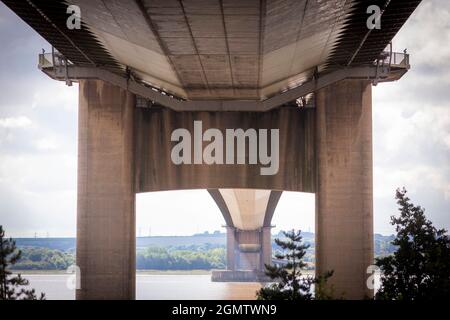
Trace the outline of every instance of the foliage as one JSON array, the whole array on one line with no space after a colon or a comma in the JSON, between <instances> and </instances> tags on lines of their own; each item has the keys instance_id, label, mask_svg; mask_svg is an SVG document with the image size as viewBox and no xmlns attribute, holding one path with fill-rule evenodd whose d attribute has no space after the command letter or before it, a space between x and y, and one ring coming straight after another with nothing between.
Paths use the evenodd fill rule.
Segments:
<instances>
[{"instance_id":1,"label":"foliage","mask_svg":"<svg viewBox=\"0 0 450 320\"><path fill-rule=\"evenodd\" d=\"M21 247L22 254L20 260L15 264L14 269L19 270L66 270L70 266L74 264L74 255L69 252L65 252L58 250L45 248L35 247Z\"/></svg>"},{"instance_id":2,"label":"foliage","mask_svg":"<svg viewBox=\"0 0 450 320\"><path fill-rule=\"evenodd\" d=\"M278 259L286 261L286 264L281 266L273 265L265 265L266 269L266 275L277 282L262 288L257 293L257 300L309 300L314 299L311 288L312 284L319 284L323 289L319 291L319 295L315 297L317 299L327 299L331 297L326 288L325 284L328 278L332 276L332 272L329 272L319 277L303 276L301 271L306 265L303 259L309 246L306 244L302 244L302 240L301 231L293 231L283 232L287 240L275 239L276 244L282 249L282 253L278 253L274 256Z\"/></svg>"},{"instance_id":3,"label":"foliage","mask_svg":"<svg viewBox=\"0 0 450 320\"><path fill-rule=\"evenodd\" d=\"M19 261L21 257L21 251L16 249L15 241L5 238L5 233L2 226L0 226L0 300L34 300L38 299L34 289L27 289L23 287L30 285L29 282L20 275L14 276L10 270L10 267ZM42 292L39 298L41 300L45 299L45 295Z\"/></svg>"},{"instance_id":4,"label":"foliage","mask_svg":"<svg viewBox=\"0 0 450 320\"><path fill-rule=\"evenodd\" d=\"M217 248L202 250L192 248L188 250L184 249L154 247L150 247L143 250L138 251L137 256L137 269L171 270L187 270L200 269L204 270L217 269L222 269L226 267L225 252L225 248Z\"/></svg>"},{"instance_id":5,"label":"foliage","mask_svg":"<svg viewBox=\"0 0 450 320\"><path fill-rule=\"evenodd\" d=\"M204 245L172 246L163 248L161 247L150 247L143 249L141 248L137 250L137 269L170 270L190 270L197 269L201 270L222 269L226 267L225 250L223 246L219 247L206 244ZM75 263L75 258L73 252L68 252L40 247L21 247L21 258L13 266L13 270L65 270L71 265Z\"/></svg>"},{"instance_id":6,"label":"foliage","mask_svg":"<svg viewBox=\"0 0 450 320\"><path fill-rule=\"evenodd\" d=\"M391 216L391 224L396 226L397 234L392 244L398 247L397 251L389 256L377 259L376 264L382 271L380 290L376 294L376 299L401 300L424 300L440 298L450 298L450 240L444 229L436 230L431 221L426 219L423 208L419 206L414 206L406 195L407 191L403 188L396 191L396 197L400 213L399 217Z\"/></svg>"}]
</instances>

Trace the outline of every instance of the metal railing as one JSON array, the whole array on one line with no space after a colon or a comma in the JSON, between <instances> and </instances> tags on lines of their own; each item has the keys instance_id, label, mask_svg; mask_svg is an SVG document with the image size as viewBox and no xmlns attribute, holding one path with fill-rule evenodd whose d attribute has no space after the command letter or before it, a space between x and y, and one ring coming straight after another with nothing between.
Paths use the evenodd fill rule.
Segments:
<instances>
[{"instance_id":1,"label":"metal railing","mask_svg":"<svg viewBox=\"0 0 450 320\"><path fill-rule=\"evenodd\" d=\"M382 65L391 67L404 68L409 68L409 54L405 53L384 51L381 55L380 58L375 64L379 61Z\"/></svg>"},{"instance_id":2,"label":"metal railing","mask_svg":"<svg viewBox=\"0 0 450 320\"><path fill-rule=\"evenodd\" d=\"M391 66L402 67L408 68L409 66L409 54L405 53L401 53L395 52L393 54L392 52Z\"/></svg>"},{"instance_id":3,"label":"metal railing","mask_svg":"<svg viewBox=\"0 0 450 320\"><path fill-rule=\"evenodd\" d=\"M393 52L392 47L392 41L380 55L380 57L373 63L379 67L385 67L387 66L389 70L393 67L399 69L410 69L409 58L409 54L406 53L406 49L402 52Z\"/></svg>"},{"instance_id":4,"label":"metal railing","mask_svg":"<svg viewBox=\"0 0 450 320\"><path fill-rule=\"evenodd\" d=\"M53 48L52 47L52 52L47 53L43 51L40 55L39 53L39 58L38 65L39 69L49 68L56 67L63 67L67 65L71 65L72 63L66 59L63 55Z\"/></svg>"},{"instance_id":5,"label":"metal railing","mask_svg":"<svg viewBox=\"0 0 450 320\"><path fill-rule=\"evenodd\" d=\"M392 44L390 43L387 49L381 53L379 57L373 63L376 67L377 75L373 81L373 84L376 85L380 82L386 81L378 76L380 70L385 70L389 75L387 81L397 80L410 68L409 59L409 54L406 53L405 49L403 53L397 52L392 52Z\"/></svg>"},{"instance_id":6,"label":"metal railing","mask_svg":"<svg viewBox=\"0 0 450 320\"><path fill-rule=\"evenodd\" d=\"M49 69L57 69L64 70L65 76L65 81L68 86L72 86L72 81L69 77L68 72L68 66L74 65L69 61L60 53L52 47L52 53L47 53L43 50L41 54L39 54L38 61L38 67L40 70Z\"/></svg>"}]
</instances>

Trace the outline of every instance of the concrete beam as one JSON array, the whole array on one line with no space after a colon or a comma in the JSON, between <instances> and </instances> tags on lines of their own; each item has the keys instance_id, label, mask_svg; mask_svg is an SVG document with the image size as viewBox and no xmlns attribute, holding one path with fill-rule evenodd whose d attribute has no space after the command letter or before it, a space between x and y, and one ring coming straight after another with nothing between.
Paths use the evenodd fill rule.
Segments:
<instances>
[{"instance_id":1,"label":"concrete beam","mask_svg":"<svg viewBox=\"0 0 450 320\"><path fill-rule=\"evenodd\" d=\"M241 230L257 230L263 226L269 200L271 194L271 190L243 189L218 189L232 218L233 226Z\"/></svg>"},{"instance_id":2,"label":"concrete beam","mask_svg":"<svg viewBox=\"0 0 450 320\"><path fill-rule=\"evenodd\" d=\"M383 67L377 70L377 66L359 67L348 67L320 75L315 79L310 80L297 87L288 90L265 100L181 100L162 93L162 92L134 80L130 79L100 68L84 67L69 65L67 70L63 67L42 68L42 71L52 78L63 81L67 79L75 80L92 79L99 79L110 83L135 94L176 111L229 111L252 112L266 112L306 95L314 92L329 85L345 79L356 79L373 80L377 79L381 81L389 79L389 71L387 67Z\"/></svg>"},{"instance_id":3,"label":"concrete beam","mask_svg":"<svg viewBox=\"0 0 450 320\"><path fill-rule=\"evenodd\" d=\"M277 205L282 194L282 191L272 190L270 195L265 214L264 220L263 227L269 227L270 229L271 225L272 219Z\"/></svg>"},{"instance_id":4,"label":"concrete beam","mask_svg":"<svg viewBox=\"0 0 450 320\"><path fill-rule=\"evenodd\" d=\"M135 208L133 144L133 124L135 99L134 95L118 87L99 80L80 81L79 92L79 131L78 176L77 239L77 249L76 260L81 272L81 288L76 291L76 299L135 299Z\"/></svg>"},{"instance_id":5,"label":"concrete beam","mask_svg":"<svg viewBox=\"0 0 450 320\"><path fill-rule=\"evenodd\" d=\"M135 108L135 128L136 192L144 192L186 189L230 189L237 188L296 191L303 192L315 192L315 150L314 145L315 117L315 110L310 108L282 107L265 113L257 112L253 113L237 112L175 112L167 108ZM172 162L171 155L172 149L177 142L171 142L171 135L174 130L181 128L187 129L194 136L194 121L202 121L202 131L212 128L218 129L225 134L226 129L240 128L245 131L249 129L256 130L267 129L269 133L273 129L279 129L279 171L273 175L261 175L261 168L270 166L264 166L259 163L246 165L234 164L223 165L219 164L194 164L192 159L191 164L176 165Z\"/></svg>"},{"instance_id":6,"label":"concrete beam","mask_svg":"<svg viewBox=\"0 0 450 320\"><path fill-rule=\"evenodd\" d=\"M265 271L265 265L271 265L272 263L272 249L271 226L264 226L261 230L260 234L261 240L260 238L261 248L261 259L260 264L261 262L261 267L260 267L262 271Z\"/></svg>"},{"instance_id":7,"label":"concrete beam","mask_svg":"<svg viewBox=\"0 0 450 320\"><path fill-rule=\"evenodd\" d=\"M371 81L346 80L331 85L316 92L316 145L317 167L316 218L316 273L320 274L333 270L334 274L328 283L333 286L336 297L343 297L347 299L362 299L373 295L373 291L366 287L367 267L373 263L373 190L372 167L372 126Z\"/></svg>"},{"instance_id":8,"label":"concrete beam","mask_svg":"<svg viewBox=\"0 0 450 320\"><path fill-rule=\"evenodd\" d=\"M207 189L207 190L215 202L222 214L224 218L227 227L234 227L234 224L229 210L222 196L222 195L218 189Z\"/></svg>"}]
</instances>

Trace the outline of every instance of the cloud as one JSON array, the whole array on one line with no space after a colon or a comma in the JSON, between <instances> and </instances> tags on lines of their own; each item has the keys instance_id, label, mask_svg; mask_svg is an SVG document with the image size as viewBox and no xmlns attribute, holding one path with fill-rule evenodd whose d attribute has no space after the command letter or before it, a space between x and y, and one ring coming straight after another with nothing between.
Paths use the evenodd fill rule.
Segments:
<instances>
[{"instance_id":1,"label":"cloud","mask_svg":"<svg viewBox=\"0 0 450 320\"><path fill-rule=\"evenodd\" d=\"M45 151L50 150L54 150L58 148L58 144L53 140L48 138L44 138L36 141L36 148L39 150L43 150Z\"/></svg>"},{"instance_id":2,"label":"cloud","mask_svg":"<svg viewBox=\"0 0 450 320\"><path fill-rule=\"evenodd\" d=\"M75 236L76 212L76 196L75 192L60 190L49 195L44 193L30 193L19 187L12 185L7 185L2 183L0 186L0 224L4 226L8 236L17 237L22 236L33 237L35 232L40 236L45 236L48 232L50 236Z\"/></svg>"},{"instance_id":3,"label":"cloud","mask_svg":"<svg viewBox=\"0 0 450 320\"><path fill-rule=\"evenodd\" d=\"M450 218L448 210L450 206L450 89L450 47L446 45L450 40L450 3L446 1L424 1L394 39L393 43L398 52L407 47L410 54L411 69L401 80L395 83L380 84L373 91L374 186L375 230L386 233L392 232L393 228L387 224L390 216L397 213L394 197L395 188L405 186L409 191L409 195L413 202L426 208L426 215L439 227L450 228Z\"/></svg>"},{"instance_id":4,"label":"cloud","mask_svg":"<svg viewBox=\"0 0 450 320\"><path fill-rule=\"evenodd\" d=\"M28 118L24 116L20 116L18 117L14 117L0 118L0 128L20 128L29 127L32 123L32 121Z\"/></svg>"},{"instance_id":5,"label":"cloud","mask_svg":"<svg viewBox=\"0 0 450 320\"><path fill-rule=\"evenodd\" d=\"M76 154L59 154L44 152L30 154L3 154L0 158L0 224L4 225L10 236L33 236L34 232L43 235L47 232L54 236L74 236L76 219L76 171Z\"/></svg>"},{"instance_id":6,"label":"cloud","mask_svg":"<svg viewBox=\"0 0 450 320\"><path fill-rule=\"evenodd\" d=\"M54 236L75 236L77 172L77 86L67 87L61 82L53 81L37 69L37 55L42 48L50 48L49 44L0 2L0 13L1 21L0 36L2 40L0 83L1 92L0 99L0 224L4 225L11 236L33 236L34 232L44 236L48 232Z\"/></svg>"},{"instance_id":7,"label":"cloud","mask_svg":"<svg viewBox=\"0 0 450 320\"><path fill-rule=\"evenodd\" d=\"M137 194L136 199L136 212L137 234L147 235L150 227L153 235L189 235L207 230L210 231L220 230L225 223L222 214L212 198L206 190L181 190L177 191L168 191Z\"/></svg>"},{"instance_id":8,"label":"cloud","mask_svg":"<svg viewBox=\"0 0 450 320\"><path fill-rule=\"evenodd\" d=\"M436 68L438 66L442 66L448 70L449 66L448 59L450 56L450 46L446 45L450 42L450 5L448 1L438 0L428 0L421 3L419 7L401 29L400 33L394 40L393 44L395 49L402 50L408 47L408 51L414 53L411 62L426 67Z\"/></svg>"}]
</instances>

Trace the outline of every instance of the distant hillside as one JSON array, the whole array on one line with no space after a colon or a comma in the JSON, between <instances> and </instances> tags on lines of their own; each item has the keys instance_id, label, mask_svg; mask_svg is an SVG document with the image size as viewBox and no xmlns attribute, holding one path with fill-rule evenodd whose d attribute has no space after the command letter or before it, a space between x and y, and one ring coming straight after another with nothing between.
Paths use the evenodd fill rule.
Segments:
<instances>
[{"instance_id":1,"label":"distant hillside","mask_svg":"<svg viewBox=\"0 0 450 320\"><path fill-rule=\"evenodd\" d=\"M187 270L202 269L207 270L225 268L226 264L226 234L217 232L211 234L207 232L190 236L167 236L139 237L135 240L137 244L136 253L136 269L177 270ZM22 251L22 258L15 266L15 270L64 270L75 261L76 238L16 238L16 244ZM392 254L396 248L390 243L395 237L374 234L374 250L375 256ZM303 232L303 241L310 246L306 251L304 260L307 264L306 268L314 270L315 260L315 233ZM272 248L274 254L281 249L272 241ZM273 238L283 238L283 234L278 232Z\"/></svg>"},{"instance_id":2,"label":"distant hillside","mask_svg":"<svg viewBox=\"0 0 450 320\"><path fill-rule=\"evenodd\" d=\"M38 247L58 250L63 251L74 251L76 247L76 238L15 238L16 244L19 247Z\"/></svg>"},{"instance_id":3,"label":"distant hillside","mask_svg":"<svg viewBox=\"0 0 450 320\"><path fill-rule=\"evenodd\" d=\"M206 233L195 234L191 236L163 236L141 237L136 237L136 245L138 249L149 247L174 247L188 249L192 247L206 246L211 247L218 247L226 245L226 234L217 232L213 233ZM75 252L76 244L76 238L16 238L15 240L18 247L37 247L63 251ZM390 243L394 239L394 235L386 236L379 234L374 234L374 247L375 255L386 255L395 251L395 247ZM302 232L303 240L311 246L309 250L312 254L314 250L315 238L315 234L310 232ZM282 237L281 233L272 236L273 238L278 237ZM273 249L278 248L273 243Z\"/></svg>"},{"instance_id":4,"label":"distant hillside","mask_svg":"<svg viewBox=\"0 0 450 320\"><path fill-rule=\"evenodd\" d=\"M163 236L141 237L136 238L136 243L137 248L150 246L165 247L176 246L178 247L183 246L187 247L192 246L199 246L207 244L215 246L225 246L226 242L226 233L217 233L213 234L207 233L202 234L197 234L190 236Z\"/></svg>"},{"instance_id":5,"label":"distant hillside","mask_svg":"<svg viewBox=\"0 0 450 320\"><path fill-rule=\"evenodd\" d=\"M198 246L206 244L215 245L225 245L226 241L226 234L222 233L218 234L198 234L190 236L163 236L141 237L136 237L136 244L137 248L140 248L152 246L158 247L183 246ZM39 247L64 251L74 251L76 247L76 238L17 238L15 239L17 247Z\"/></svg>"},{"instance_id":6,"label":"distant hillside","mask_svg":"<svg viewBox=\"0 0 450 320\"><path fill-rule=\"evenodd\" d=\"M383 256L388 255L394 252L395 252L396 248L393 244L392 246L392 240L394 240L396 236L392 235L388 236L384 236L380 234L374 234L374 250L375 256Z\"/></svg>"}]
</instances>

